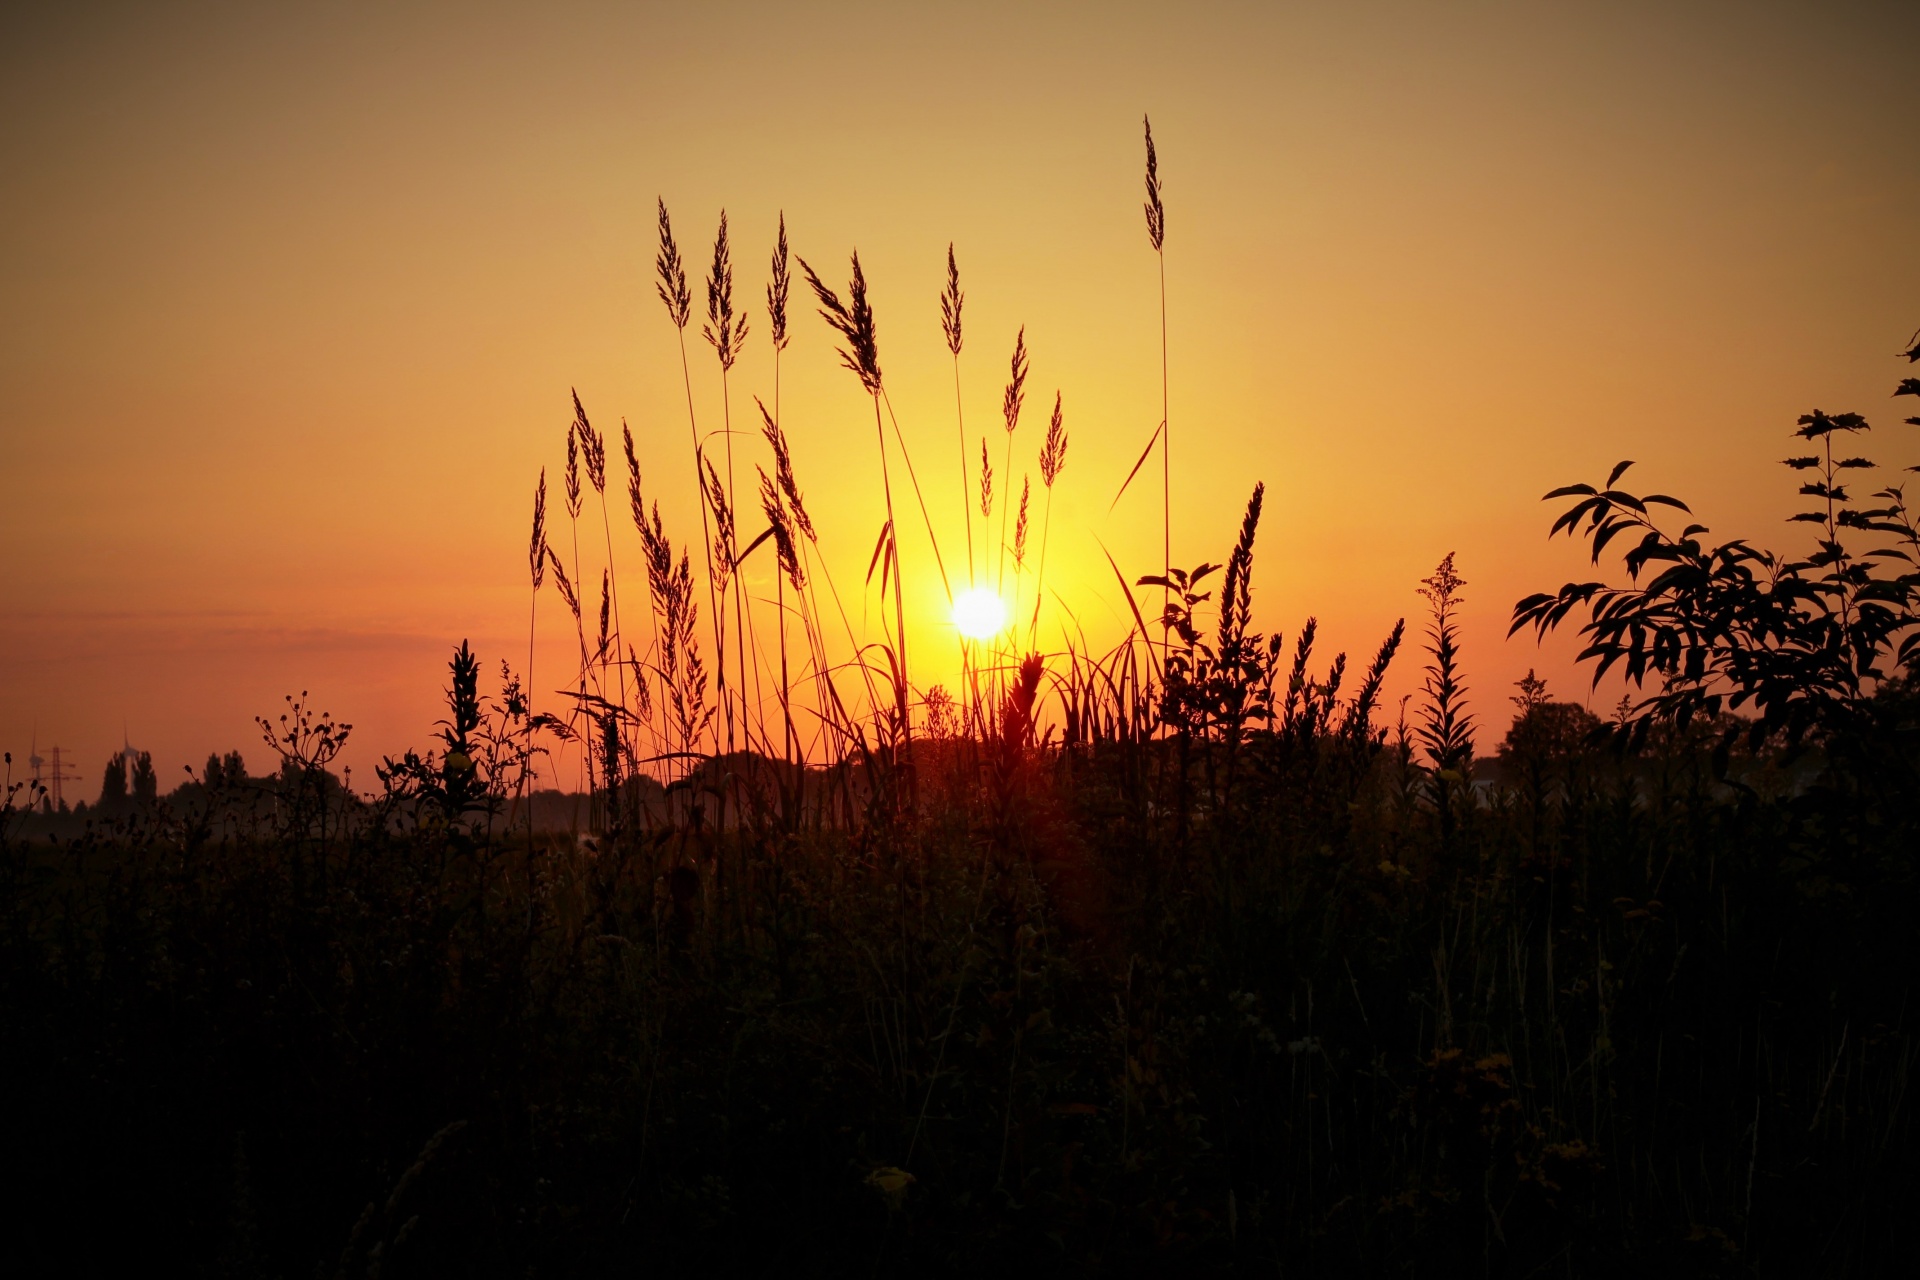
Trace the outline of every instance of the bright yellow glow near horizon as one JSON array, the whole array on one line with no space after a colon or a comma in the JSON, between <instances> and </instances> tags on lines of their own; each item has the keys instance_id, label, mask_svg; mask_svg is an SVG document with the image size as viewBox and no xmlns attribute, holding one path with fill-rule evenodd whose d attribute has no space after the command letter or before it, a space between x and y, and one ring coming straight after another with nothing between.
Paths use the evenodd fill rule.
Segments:
<instances>
[{"instance_id":1,"label":"bright yellow glow near horizon","mask_svg":"<svg viewBox=\"0 0 1920 1280\"><path fill-rule=\"evenodd\" d=\"M1006 628L1008 620L1008 613L1005 602L989 588L972 588L961 592L955 599L952 612L953 622L961 634L971 639L982 640L992 639Z\"/></svg>"}]
</instances>

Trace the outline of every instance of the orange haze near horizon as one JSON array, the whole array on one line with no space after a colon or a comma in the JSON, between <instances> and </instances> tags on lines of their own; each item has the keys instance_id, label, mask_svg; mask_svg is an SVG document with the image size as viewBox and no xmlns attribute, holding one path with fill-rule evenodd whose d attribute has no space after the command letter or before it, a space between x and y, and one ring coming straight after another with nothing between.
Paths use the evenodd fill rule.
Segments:
<instances>
[{"instance_id":1,"label":"orange haze near horizon","mask_svg":"<svg viewBox=\"0 0 1920 1280\"><path fill-rule=\"evenodd\" d=\"M1418 686L1419 581L1450 550L1467 580L1466 657L1485 752L1501 737L1513 681L1535 666L1560 697L1588 697L1569 639L1504 638L1514 599L1590 573L1581 548L1548 539L1543 492L1637 458L1628 482L1682 496L1717 534L1795 547L1785 441L1799 413L1858 410L1881 428L1863 450L1902 466L1920 461L1920 439L1888 402L1899 344L1920 322L1919 8L1899 5L980 5L950 12L888 5L55 7L0 16L0 540L0 747L66 747L88 799L122 736L153 753L164 786L217 749L269 765L251 720L297 690L356 726L345 759L365 786L380 755L428 744L452 646L469 638L488 666L527 664L527 524L535 475L548 468L555 549L572 555L559 485L571 387L612 444L610 506L630 614L645 597L616 444L623 417L675 542L699 540L679 347L654 291L655 196L668 202L700 311L719 211L732 226L737 303L753 329L729 387L734 427L754 431L753 397L774 398L763 289L779 213L798 253L841 287L855 247L870 279L882 367L956 588L964 571L952 375L936 305L952 241L967 295L962 380L972 468L983 433L1001 470L1000 398L1015 332L1024 324L1033 369L1003 500L1034 462L1057 389L1072 442L1053 505L1047 573L1097 647L1118 640L1127 614L1102 547L1133 577L1161 568L1158 460L1108 509L1160 415L1159 279L1143 226L1141 112L1151 112L1165 186L1174 561L1224 560L1254 481L1268 487L1254 570L1256 625L1288 637L1317 615L1321 655L1363 663L1399 616L1413 632L1390 682L1394 698ZM779 395L800 481L854 626L881 514L870 405L798 286ZM955 634L920 514L895 475L917 686L954 679ZM571 670L572 626L551 587L542 597L536 676ZM694 326L687 355L702 431L722 423L720 372ZM580 556L597 580L599 511L590 492ZM735 438L742 475L767 454L751 433ZM1059 612L1044 617L1042 647L1062 644ZM747 582L771 592L764 552Z\"/></svg>"}]
</instances>

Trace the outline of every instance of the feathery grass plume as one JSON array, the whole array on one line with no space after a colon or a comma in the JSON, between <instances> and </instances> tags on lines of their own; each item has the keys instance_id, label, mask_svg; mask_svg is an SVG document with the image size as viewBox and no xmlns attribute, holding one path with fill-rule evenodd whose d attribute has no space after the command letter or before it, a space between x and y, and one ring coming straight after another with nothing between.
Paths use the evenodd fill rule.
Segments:
<instances>
[{"instance_id":1,"label":"feathery grass plume","mask_svg":"<svg viewBox=\"0 0 1920 1280\"><path fill-rule=\"evenodd\" d=\"M991 467L986 437L982 437L981 446L981 466L979 486L979 503L983 519L990 516L993 496L993 471Z\"/></svg>"},{"instance_id":2,"label":"feathery grass plume","mask_svg":"<svg viewBox=\"0 0 1920 1280\"><path fill-rule=\"evenodd\" d=\"M1057 390L1055 404L1039 460L1040 471L1046 488L1051 489L1064 464L1069 439L1063 427L1062 397Z\"/></svg>"},{"instance_id":3,"label":"feathery grass plume","mask_svg":"<svg viewBox=\"0 0 1920 1280\"><path fill-rule=\"evenodd\" d=\"M582 507L582 488L580 478L580 449L576 424L569 424L567 435L567 458L565 476L566 505L571 519L578 520Z\"/></svg>"},{"instance_id":4,"label":"feathery grass plume","mask_svg":"<svg viewBox=\"0 0 1920 1280\"><path fill-rule=\"evenodd\" d=\"M1150 243L1156 254L1164 249L1165 217L1157 168L1157 155L1151 131L1150 117L1143 116L1146 154L1146 171L1145 182L1147 197L1144 207Z\"/></svg>"},{"instance_id":5,"label":"feathery grass plume","mask_svg":"<svg viewBox=\"0 0 1920 1280\"><path fill-rule=\"evenodd\" d=\"M603 437L591 426L576 390L571 390L574 412L573 431L579 438L582 457L589 481L597 493L604 495L605 487L605 447Z\"/></svg>"},{"instance_id":6,"label":"feathery grass plume","mask_svg":"<svg viewBox=\"0 0 1920 1280\"><path fill-rule=\"evenodd\" d=\"M630 514L637 529L645 529L645 511L642 499L641 476L631 432L624 420L622 426L624 454L628 470L628 490Z\"/></svg>"},{"instance_id":7,"label":"feathery grass plume","mask_svg":"<svg viewBox=\"0 0 1920 1280\"><path fill-rule=\"evenodd\" d=\"M734 517L725 486L712 462L702 457L705 476L704 493L715 520L715 539L719 554L716 558L713 570L716 588L724 590L728 584L735 566L735 528Z\"/></svg>"},{"instance_id":8,"label":"feathery grass plume","mask_svg":"<svg viewBox=\"0 0 1920 1280\"><path fill-rule=\"evenodd\" d=\"M611 575L609 570L603 568L602 596L599 613L599 642L598 655L604 657L608 649L610 638L611 604Z\"/></svg>"},{"instance_id":9,"label":"feathery grass plume","mask_svg":"<svg viewBox=\"0 0 1920 1280\"><path fill-rule=\"evenodd\" d=\"M781 570L796 592L803 591L805 584L805 575L799 561L797 547L793 537L793 522L781 500L779 491L764 469L756 466L759 477L762 508L768 520Z\"/></svg>"},{"instance_id":10,"label":"feathery grass plume","mask_svg":"<svg viewBox=\"0 0 1920 1280\"><path fill-rule=\"evenodd\" d=\"M657 608L661 608L671 592L673 570L671 542L666 535L656 500L652 507L650 519L642 512L636 520L637 529L642 538L644 561L646 565L650 592Z\"/></svg>"},{"instance_id":11,"label":"feathery grass plume","mask_svg":"<svg viewBox=\"0 0 1920 1280\"><path fill-rule=\"evenodd\" d=\"M776 247L771 258L771 281L767 289L771 339L776 352L784 350L788 343L787 312L790 285L789 250L783 210L780 214Z\"/></svg>"},{"instance_id":12,"label":"feathery grass plume","mask_svg":"<svg viewBox=\"0 0 1920 1280\"><path fill-rule=\"evenodd\" d=\"M727 218L723 209L715 242L712 267L707 281L708 319L702 330L703 336L714 347L724 371L730 371L736 360L748 328L745 316L734 318L732 304L732 279Z\"/></svg>"},{"instance_id":13,"label":"feathery grass plume","mask_svg":"<svg viewBox=\"0 0 1920 1280\"><path fill-rule=\"evenodd\" d=\"M1007 432L1011 435L1016 429L1024 401L1024 388L1029 366L1028 354L1024 345L1024 325L1017 334L1015 349L1010 360L1010 379L1003 394L1003 415Z\"/></svg>"},{"instance_id":14,"label":"feathery grass plume","mask_svg":"<svg viewBox=\"0 0 1920 1280\"><path fill-rule=\"evenodd\" d=\"M763 420L763 433L774 455L777 481L791 515L794 527L811 543L818 543L817 535L808 515L792 469L789 447L783 431L763 404L755 397Z\"/></svg>"},{"instance_id":15,"label":"feathery grass plume","mask_svg":"<svg viewBox=\"0 0 1920 1280\"><path fill-rule=\"evenodd\" d=\"M1015 528L1013 547L1016 568L1024 568L1028 525L1030 489L1030 478L1024 477Z\"/></svg>"},{"instance_id":16,"label":"feathery grass plume","mask_svg":"<svg viewBox=\"0 0 1920 1280\"><path fill-rule=\"evenodd\" d=\"M882 376L877 354L877 337L875 319L867 298L866 283L857 250L851 256L851 278L846 305L820 278L803 257L798 259L809 284L820 304L820 314L847 344L838 350L844 366L857 374L867 392L877 397L882 387Z\"/></svg>"},{"instance_id":17,"label":"feathery grass plume","mask_svg":"<svg viewBox=\"0 0 1920 1280\"><path fill-rule=\"evenodd\" d=\"M960 287L954 248L950 241L947 257L947 283L941 297L942 324L946 341L951 353L957 358L963 346L962 315L964 296Z\"/></svg>"},{"instance_id":18,"label":"feathery grass plume","mask_svg":"<svg viewBox=\"0 0 1920 1280\"><path fill-rule=\"evenodd\" d=\"M672 233L669 216L662 198L658 203L658 228L660 245L656 261L658 279L657 291L671 319L678 329L684 331L690 319L691 296L687 283L685 270Z\"/></svg>"},{"instance_id":19,"label":"feathery grass plume","mask_svg":"<svg viewBox=\"0 0 1920 1280\"><path fill-rule=\"evenodd\" d=\"M547 490L544 467L542 467L536 489L529 549L529 563L532 588L536 593L544 583L546 555L546 496Z\"/></svg>"},{"instance_id":20,"label":"feathery grass plume","mask_svg":"<svg viewBox=\"0 0 1920 1280\"><path fill-rule=\"evenodd\" d=\"M579 599L573 584L557 556L549 545L547 549L547 559L555 578L557 586L574 617L577 624L581 619L581 608Z\"/></svg>"},{"instance_id":21,"label":"feathery grass plume","mask_svg":"<svg viewBox=\"0 0 1920 1280\"><path fill-rule=\"evenodd\" d=\"M636 708L641 721L648 721L652 718L653 708L650 686L643 672L641 661L630 644L627 653L627 664L634 674L636 701Z\"/></svg>"}]
</instances>

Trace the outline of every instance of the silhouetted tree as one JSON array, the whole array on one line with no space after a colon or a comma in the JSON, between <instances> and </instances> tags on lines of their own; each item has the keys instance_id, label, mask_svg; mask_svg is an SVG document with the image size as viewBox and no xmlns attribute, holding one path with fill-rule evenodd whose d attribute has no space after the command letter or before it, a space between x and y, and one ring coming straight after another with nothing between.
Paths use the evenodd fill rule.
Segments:
<instances>
[{"instance_id":1,"label":"silhouetted tree","mask_svg":"<svg viewBox=\"0 0 1920 1280\"><path fill-rule=\"evenodd\" d=\"M157 780L153 768L150 753L141 751L133 762L131 783L134 803L142 808L150 807L157 801Z\"/></svg>"},{"instance_id":2,"label":"silhouetted tree","mask_svg":"<svg viewBox=\"0 0 1920 1280\"><path fill-rule=\"evenodd\" d=\"M103 771L101 792L98 804L101 809L109 813L125 808L128 800L128 780L127 761L124 753L115 752L109 759Z\"/></svg>"}]
</instances>

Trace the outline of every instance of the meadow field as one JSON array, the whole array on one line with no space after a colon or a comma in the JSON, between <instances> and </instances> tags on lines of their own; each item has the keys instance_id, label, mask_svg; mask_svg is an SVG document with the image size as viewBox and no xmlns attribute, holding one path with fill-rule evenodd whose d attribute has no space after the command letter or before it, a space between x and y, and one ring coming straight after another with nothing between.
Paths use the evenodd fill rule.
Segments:
<instances>
[{"instance_id":1,"label":"meadow field","mask_svg":"<svg viewBox=\"0 0 1920 1280\"><path fill-rule=\"evenodd\" d=\"M1197 565L1173 564L1172 472L1224 465L1166 398L1120 494L1163 534L1157 563L1107 566L1133 625L1105 641L1078 629L1073 584L1047 581L1052 491L1072 470L1070 414L1029 385L1024 332L1008 361L999 422L960 417L967 301L952 251L940 319L954 363L959 490L937 492L893 414L860 258L827 269L773 246L765 289L738 289L725 218L707 266L691 266L660 204L657 294L685 360L718 361L723 418L687 411L686 456L702 479L701 528L669 529L631 431L598 425L582 402L534 485L527 558L528 652L478 654L450 637L445 716L431 742L350 783L332 767L351 730L303 694L261 717L252 758L222 754L169 791L146 760L114 758L99 801L59 815L11 762L0 844L0 1078L12 1099L9 1272L103 1275L156 1265L213 1276L729 1274L1853 1275L1881 1273L1911 1251L1916 878L1920 833L1920 539L1899 485L1872 478L1863 416L1814 412L1782 430L1803 557L1710 537L1680 498L1628 488L1628 465L1549 494L1540 534L1562 535L1572 583L1513 605L1516 632L1579 632L1583 673L1626 684L1617 710L1589 712L1583 688L1475 686L1457 615L1476 570L1435 546L1418 613L1354 656L1256 626L1264 487L1231 479L1239 536ZM804 495L809 459L788 444L778 390L726 383L744 342L785 343L817 311L869 403L885 509L860 582L832 579ZM912 631L903 597L902 541L928 544L962 640ZM570 619L578 651L558 674L530 638L553 609ZM1148 132L1143 247L1159 255L1169 232Z\"/></svg>"}]
</instances>

